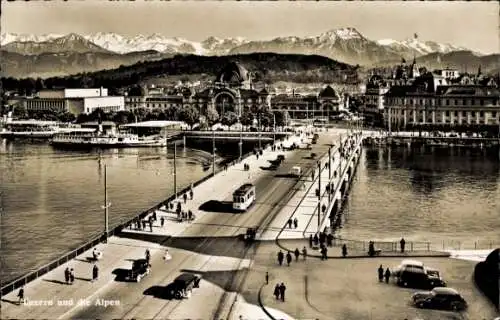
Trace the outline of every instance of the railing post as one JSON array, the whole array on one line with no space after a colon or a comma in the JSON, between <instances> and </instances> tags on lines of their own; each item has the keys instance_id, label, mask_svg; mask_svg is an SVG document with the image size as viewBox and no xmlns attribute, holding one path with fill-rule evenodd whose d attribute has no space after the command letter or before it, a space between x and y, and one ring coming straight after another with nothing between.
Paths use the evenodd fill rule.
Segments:
<instances>
[{"instance_id":1,"label":"railing post","mask_svg":"<svg viewBox=\"0 0 500 320\"><path fill-rule=\"evenodd\" d=\"M475 250L477 250L477 240L476 242L475 240L474 245Z\"/></svg>"},{"instance_id":2,"label":"railing post","mask_svg":"<svg viewBox=\"0 0 500 320\"><path fill-rule=\"evenodd\" d=\"M413 242L409 243L411 244L411 250L409 250L413 252Z\"/></svg>"},{"instance_id":3,"label":"railing post","mask_svg":"<svg viewBox=\"0 0 500 320\"><path fill-rule=\"evenodd\" d=\"M427 251L430 251L430 242L427 242Z\"/></svg>"}]
</instances>

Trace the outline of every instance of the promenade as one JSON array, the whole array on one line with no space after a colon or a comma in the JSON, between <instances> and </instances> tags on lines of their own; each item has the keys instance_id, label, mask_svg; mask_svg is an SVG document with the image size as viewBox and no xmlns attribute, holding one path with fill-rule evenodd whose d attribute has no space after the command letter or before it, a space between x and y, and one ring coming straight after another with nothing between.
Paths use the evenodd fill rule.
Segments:
<instances>
[{"instance_id":1,"label":"promenade","mask_svg":"<svg viewBox=\"0 0 500 320\"><path fill-rule=\"evenodd\" d=\"M2 318L32 319L37 318L63 319L72 318L128 318L132 317L149 318L180 317L186 316L205 319L208 314L219 314L228 313L231 305L222 300L229 298L224 289L225 285L214 286L213 282L207 281L202 282L200 291L205 292L197 298L181 303L156 299L152 302L146 293L154 282L165 285L179 274L180 270L189 269L204 272L221 272L248 267L250 261L242 259L247 252L240 248L232 248L240 254L231 254L231 246L227 247L225 238L244 233L247 227L258 225L261 221L296 183L291 179L275 179L275 173L259 168L269 166L269 160L274 160L278 154L285 154L288 164L281 169L287 172L293 165L305 163L304 154L311 151L304 151L293 160L293 156L298 151L272 151L268 149L258 158L251 156L240 163L230 167L193 189L194 198L183 205L183 210L192 210L197 218L192 222L177 223L175 214L162 210L157 210L157 218L152 231L128 229L123 231L123 236L109 238L107 244L101 244L97 248L104 256L96 263L99 267L99 278L94 282L90 282L93 264L90 260L91 250L85 252L76 258L27 284L24 289L27 303L23 305L17 305L17 290L2 297ZM230 201L233 190L245 182L261 183L262 189L269 184L270 190L261 196L252 210L257 213L239 215L216 212L201 212L198 207L208 200ZM130 269L132 261L144 257L146 249L150 250L153 268L152 274L139 283L121 283L116 281L116 272L125 269ZM73 268L76 276L75 284L69 285L64 283L64 271L66 267ZM193 313L193 307L198 299L219 296ZM166 246L174 259L166 263L163 259ZM294 137L283 143L286 146L300 141L303 137ZM245 162L251 167L249 171L242 170ZM160 227L160 217L166 218L165 225ZM161 264L165 265L159 273L156 266ZM271 180L278 180L270 185ZM183 202L182 198L175 200Z\"/></svg>"}]
</instances>

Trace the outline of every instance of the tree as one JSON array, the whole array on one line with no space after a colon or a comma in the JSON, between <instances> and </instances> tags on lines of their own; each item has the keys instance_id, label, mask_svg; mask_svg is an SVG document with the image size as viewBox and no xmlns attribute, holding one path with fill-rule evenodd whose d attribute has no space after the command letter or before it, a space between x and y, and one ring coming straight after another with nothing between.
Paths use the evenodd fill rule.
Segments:
<instances>
[{"instance_id":1,"label":"tree","mask_svg":"<svg viewBox=\"0 0 500 320\"><path fill-rule=\"evenodd\" d=\"M219 115L217 111L214 107L210 105L207 109L206 116L207 121L209 125L212 125L216 123L219 119Z\"/></svg>"},{"instance_id":2,"label":"tree","mask_svg":"<svg viewBox=\"0 0 500 320\"><path fill-rule=\"evenodd\" d=\"M281 110L277 112L275 112L276 122L276 126L287 126L290 118L289 114L287 110Z\"/></svg>"},{"instance_id":3,"label":"tree","mask_svg":"<svg viewBox=\"0 0 500 320\"><path fill-rule=\"evenodd\" d=\"M241 115L240 122L241 120L242 125L246 126L250 126L253 124L254 116L251 112L247 111L244 111Z\"/></svg>"},{"instance_id":4,"label":"tree","mask_svg":"<svg viewBox=\"0 0 500 320\"><path fill-rule=\"evenodd\" d=\"M191 106L187 106L182 110L181 111L179 115L179 120L186 122L191 128L192 128L194 124L198 123L199 119L199 112L195 107Z\"/></svg>"},{"instance_id":5,"label":"tree","mask_svg":"<svg viewBox=\"0 0 500 320\"><path fill-rule=\"evenodd\" d=\"M17 118L24 119L28 118L29 114L25 106L21 105L16 105L14 108L13 113L13 117Z\"/></svg>"},{"instance_id":6,"label":"tree","mask_svg":"<svg viewBox=\"0 0 500 320\"><path fill-rule=\"evenodd\" d=\"M128 111L119 111L113 116L112 121L118 124L125 124L129 123L130 116L130 112Z\"/></svg>"},{"instance_id":7,"label":"tree","mask_svg":"<svg viewBox=\"0 0 500 320\"><path fill-rule=\"evenodd\" d=\"M221 123L224 125L231 126L237 123L238 121L238 117L235 112L229 111L224 114L221 120Z\"/></svg>"}]
</instances>

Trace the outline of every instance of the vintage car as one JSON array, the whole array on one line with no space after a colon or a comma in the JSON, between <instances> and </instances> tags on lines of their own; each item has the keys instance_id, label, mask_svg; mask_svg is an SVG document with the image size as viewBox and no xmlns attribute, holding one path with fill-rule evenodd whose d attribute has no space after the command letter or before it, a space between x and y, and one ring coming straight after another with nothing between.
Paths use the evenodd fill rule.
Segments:
<instances>
[{"instance_id":1,"label":"vintage car","mask_svg":"<svg viewBox=\"0 0 500 320\"><path fill-rule=\"evenodd\" d=\"M439 287L446 287L446 283L443 278L442 278L440 273L439 270L429 267L425 267L429 283L430 288Z\"/></svg>"},{"instance_id":2,"label":"vintage car","mask_svg":"<svg viewBox=\"0 0 500 320\"><path fill-rule=\"evenodd\" d=\"M131 281L140 282L142 278L150 273L151 266L147 260L145 259L138 259L133 262L132 267L128 274L127 279L129 281Z\"/></svg>"},{"instance_id":3,"label":"vintage car","mask_svg":"<svg viewBox=\"0 0 500 320\"><path fill-rule=\"evenodd\" d=\"M419 308L438 309L445 310L462 311L467 308L467 304L465 300L455 289L444 287L436 287L430 291L418 292L412 295L412 301L415 306Z\"/></svg>"},{"instance_id":4,"label":"vintage car","mask_svg":"<svg viewBox=\"0 0 500 320\"><path fill-rule=\"evenodd\" d=\"M168 293L172 298L178 299L189 298L191 294L193 288L199 288L199 284L201 280L201 276L190 273L183 273L174 280L172 284L167 287L169 291Z\"/></svg>"}]
</instances>

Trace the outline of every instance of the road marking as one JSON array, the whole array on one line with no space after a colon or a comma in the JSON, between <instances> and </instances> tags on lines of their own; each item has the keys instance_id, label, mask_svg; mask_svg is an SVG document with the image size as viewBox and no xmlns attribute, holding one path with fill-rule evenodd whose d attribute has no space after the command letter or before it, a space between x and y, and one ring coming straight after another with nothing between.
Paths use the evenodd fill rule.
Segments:
<instances>
[{"instance_id":1,"label":"road marking","mask_svg":"<svg viewBox=\"0 0 500 320\"><path fill-rule=\"evenodd\" d=\"M104 285L96 291L89 296L85 298L85 300L89 300L100 292L104 289L108 287L110 284L114 282L113 278ZM77 309L81 307L80 305L76 305L66 312L57 318L59 320L59 319L63 319L67 316L72 313Z\"/></svg>"}]
</instances>

